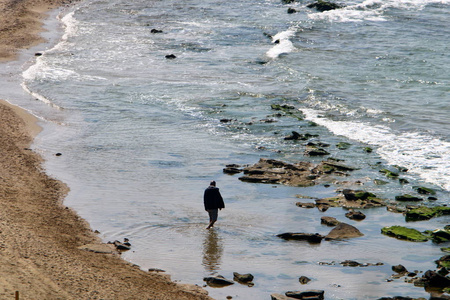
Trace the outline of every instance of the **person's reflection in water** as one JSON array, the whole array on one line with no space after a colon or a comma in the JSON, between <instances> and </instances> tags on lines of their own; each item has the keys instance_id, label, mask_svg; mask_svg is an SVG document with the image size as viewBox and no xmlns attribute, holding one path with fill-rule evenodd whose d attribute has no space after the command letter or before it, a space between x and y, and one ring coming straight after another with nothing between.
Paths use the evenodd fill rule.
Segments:
<instances>
[{"instance_id":1,"label":"person's reflection in water","mask_svg":"<svg viewBox=\"0 0 450 300\"><path fill-rule=\"evenodd\" d=\"M205 232L205 239L203 245L203 259L202 263L206 270L212 274L216 271L220 269L221 258L223 251L223 243L216 230L212 229Z\"/></svg>"}]
</instances>

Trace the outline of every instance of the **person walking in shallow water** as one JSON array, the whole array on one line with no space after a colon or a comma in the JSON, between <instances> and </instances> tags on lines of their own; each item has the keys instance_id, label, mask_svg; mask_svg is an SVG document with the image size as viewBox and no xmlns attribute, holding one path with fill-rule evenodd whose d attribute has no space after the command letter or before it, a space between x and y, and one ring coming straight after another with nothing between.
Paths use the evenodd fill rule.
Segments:
<instances>
[{"instance_id":1,"label":"person walking in shallow water","mask_svg":"<svg viewBox=\"0 0 450 300\"><path fill-rule=\"evenodd\" d=\"M224 202L219 190L220 189L216 187L216 183L215 181L211 181L209 187L205 189L204 196L204 206L209 215L209 219L210 223L206 229L209 229L215 225L213 224L217 221L218 215L218 210L225 208Z\"/></svg>"}]
</instances>

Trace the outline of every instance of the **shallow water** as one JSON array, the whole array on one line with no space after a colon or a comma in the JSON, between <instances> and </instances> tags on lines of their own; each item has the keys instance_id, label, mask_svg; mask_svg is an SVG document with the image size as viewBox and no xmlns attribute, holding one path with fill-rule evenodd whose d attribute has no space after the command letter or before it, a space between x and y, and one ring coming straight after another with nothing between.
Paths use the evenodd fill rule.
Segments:
<instances>
[{"instance_id":1,"label":"shallow water","mask_svg":"<svg viewBox=\"0 0 450 300\"><path fill-rule=\"evenodd\" d=\"M348 8L324 13L309 10L302 1L288 6L276 1L241 2L157 1L116 1L88 1L61 15L64 32L60 41L36 60L36 65L24 66L23 87L37 100L22 104L44 120L45 130L36 140L35 147L47 160L46 167L51 174L69 184L71 191L65 203L77 210L106 241L129 238L133 246L123 257L145 268L167 269L174 280L203 285L203 277L216 273L232 279L232 272L253 273L256 285L252 288L238 284L222 289L206 287L212 297L222 299L229 295L236 299L267 299L270 293L315 288L325 290L327 299L374 299L388 295L427 296L423 289L398 280L386 283L392 265L402 263L409 271L434 269L433 261L441 256L440 245L399 241L379 234L383 226L405 224L402 216L379 209L364 210L367 218L361 222L347 220L343 209L333 208L324 213L295 207L297 193L318 198L332 196L344 182L362 181L363 186L349 184L344 186L367 189L384 198L393 200L396 194L411 193L413 185L423 185L437 189L437 204L448 204L450 187L449 90L447 27L448 1L367 1L346 2ZM304 143L283 140L292 131L320 135L313 140L329 143L331 155L359 168L350 177L337 179L341 184L303 188L243 183L235 176L224 175L221 170L227 163L253 164L262 156L292 162L307 160L316 163L324 158L304 157ZM322 215L332 216L358 227L366 236L339 242L324 242L319 245L279 240L275 234L289 231L327 234L331 228L319 224ZM203 190L211 179L216 179L226 202L226 209L220 212L217 228L206 232L207 215L202 204ZM401 175L411 183L402 185L391 179L387 185L377 186L371 180L384 178L378 170L395 164L407 167L410 171ZM270 104L292 104L305 119L276 115ZM430 221L406 224L419 230L442 228L450 218L438 218ZM342 267L339 262L348 259L369 263L383 262L382 266L362 268ZM313 278L307 286L301 286L297 280L302 275ZM352 143L348 150L339 150L335 145L340 142ZM290 15L285 12L292 5L299 13ZM370 155L362 150L368 145L375 150ZM176 54L175 60L165 59L166 54ZM151 34L153 28L162 29L163 33ZM320 266L319 261L333 264Z\"/></svg>"}]
</instances>

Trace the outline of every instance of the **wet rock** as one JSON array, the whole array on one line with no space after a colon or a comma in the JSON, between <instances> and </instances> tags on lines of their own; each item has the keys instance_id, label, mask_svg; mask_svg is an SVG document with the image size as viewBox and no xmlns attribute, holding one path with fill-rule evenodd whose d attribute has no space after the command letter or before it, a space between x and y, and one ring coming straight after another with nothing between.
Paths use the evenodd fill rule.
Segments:
<instances>
[{"instance_id":1,"label":"wet rock","mask_svg":"<svg viewBox=\"0 0 450 300\"><path fill-rule=\"evenodd\" d=\"M308 8L314 8L321 12L338 9L342 7L343 6L338 5L338 4L322 0L318 0L318 1L307 5Z\"/></svg>"},{"instance_id":2,"label":"wet rock","mask_svg":"<svg viewBox=\"0 0 450 300\"><path fill-rule=\"evenodd\" d=\"M408 194L405 194L397 196L395 198L396 201L412 201L416 202L419 201L423 201L423 199L422 198L413 196Z\"/></svg>"},{"instance_id":3,"label":"wet rock","mask_svg":"<svg viewBox=\"0 0 450 300\"><path fill-rule=\"evenodd\" d=\"M148 272L161 273L165 273L166 271L162 269L156 268L150 268L149 267Z\"/></svg>"},{"instance_id":4,"label":"wet rock","mask_svg":"<svg viewBox=\"0 0 450 300\"><path fill-rule=\"evenodd\" d=\"M405 220L408 221L413 221L428 220L432 218L450 214L450 207L444 206L429 207L423 206L419 206L408 210L405 215Z\"/></svg>"},{"instance_id":5,"label":"wet rock","mask_svg":"<svg viewBox=\"0 0 450 300\"><path fill-rule=\"evenodd\" d=\"M324 291L322 290L308 290L304 291L289 291L284 294L288 297L290 297L296 299L302 299L307 300L305 299L312 300L323 300L324 298Z\"/></svg>"},{"instance_id":6,"label":"wet rock","mask_svg":"<svg viewBox=\"0 0 450 300\"><path fill-rule=\"evenodd\" d=\"M388 206L387 205L387 210L394 213L402 213L402 214L407 212L407 209L406 208L392 205Z\"/></svg>"},{"instance_id":7,"label":"wet rock","mask_svg":"<svg viewBox=\"0 0 450 300\"><path fill-rule=\"evenodd\" d=\"M395 168L400 172L406 172L409 170L405 167L404 167L397 165L393 165L394 169Z\"/></svg>"},{"instance_id":8,"label":"wet rock","mask_svg":"<svg viewBox=\"0 0 450 300\"><path fill-rule=\"evenodd\" d=\"M428 188L421 186L414 186L413 189L417 191L420 194L428 194L435 195L436 193L436 191L434 189Z\"/></svg>"},{"instance_id":9,"label":"wet rock","mask_svg":"<svg viewBox=\"0 0 450 300\"><path fill-rule=\"evenodd\" d=\"M340 264L344 266L357 267L361 265L360 263L352 260L347 260L340 263Z\"/></svg>"},{"instance_id":10,"label":"wet rock","mask_svg":"<svg viewBox=\"0 0 450 300\"><path fill-rule=\"evenodd\" d=\"M363 150L364 152L371 153L373 152L373 149L370 147L364 147Z\"/></svg>"},{"instance_id":11,"label":"wet rock","mask_svg":"<svg viewBox=\"0 0 450 300\"><path fill-rule=\"evenodd\" d=\"M40 52L36 52L35 55L36 57L41 56L44 54Z\"/></svg>"},{"instance_id":12,"label":"wet rock","mask_svg":"<svg viewBox=\"0 0 450 300\"><path fill-rule=\"evenodd\" d=\"M113 242L108 242L108 244L110 244L114 245L117 250L122 251L126 251L131 249L131 243L130 245L127 239L123 243L117 240L116 240Z\"/></svg>"},{"instance_id":13,"label":"wet rock","mask_svg":"<svg viewBox=\"0 0 450 300\"><path fill-rule=\"evenodd\" d=\"M311 147L307 147L307 149L305 151L305 155L310 156L321 156L327 155L331 154L322 148Z\"/></svg>"},{"instance_id":14,"label":"wet rock","mask_svg":"<svg viewBox=\"0 0 450 300\"><path fill-rule=\"evenodd\" d=\"M356 168L342 164L329 160L322 162L323 165L332 167L333 168L340 171L352 171L356 170Z\"/></svg>"},{"instance_id":15,"label":"wet rock","mask_svg":"<svg viewBox=\"0 0 450 300\"><path fill-rule=\"evenodd\" d=\"M218 275L217 276L207 277L203 278L203 279L209 286L216 287L221 287L228 286L234 284L234 282L223 277L224 276Z\"/></svg>"},{"instance_id":16,"label":"wet rock","mask_svg":"<svg viewBox=\"0 0 450 300\"><path fill-rule=\"evenodd\" d=\"M311 280L311 279L305 276L301 276L299 279L299 282L304 285L305 284L309 283Z\"/></svg>"},{"instance_id":17,"label":"wet rock","mask_svg":"<svg viewBox=\"0 0 450 300\"><path fill-rule=\"evenodd\" d=\"M288 8L287 12L288 14L292 14L297 12L298 11L292 8Z\"/></svg>"},{"instance_id":18,"label":"wet rock","mask_svg":"<svg viewBox=\"0 0 450 300\"><path fill-rule=\"evenodd\" d=\"M333 217L332 217L325 216L321 217L321 224L322 224L333 227L338 225L341 222L337 220L337 219Z\"/></svg>"},{"instance_id":19,"label":"wet rock","mask_svg":"<svg viewBox=\"0 0 450 300\"><path fill-rule=\"evenodd\" d=\"M233 272L234 280L240 283L248 284L249 283L253 281L254 277L253 275L248 273L246 274L241 274L237 272Z\"/></svg>"},{"instance_id":20,"label":"wet rock","mask_svg":"<svg viewBox=\"0 0 450 300\"><path fill-rule=\"evenodd\" d=\"M164 31L156 29L151 29L151 31L150 32L154 34L161 33Z\"/></svg>"},{"instance_id":21,"label":"wet rock","mask_svg":"<svg viewBox=\"0 0 450 300\"><path fill-rule=\"evenodd\" d=\"M447 255L443 256L439 259L435 261L438 267L442 267L450 270L450 255Z\"/></svg>"},{"instance_id":22,"label":"wet rock","mask_svg":"<svg viewBox=\"0 0 450 300\"><path fill-rule=\"evenodd\" d=\"M399 174L395 172L391 171L387 169L382 169L378 172L385 174L386 177L393 179L398 178Z\"/></svg>"},{"instance_id":23,"label":"wet rock","mask_svg":"<svg viewBox=\"0 0 450 300\"><path fill-rule=\"evenodd\" d=\"M332 207L342 207L350 209L361 209L386 206L386 204L384 200L378 198L374 194L363 191L355 191L347 189L344 189L341 194L336 197L334 197L316 200L316 205L321 204L327 204Z\"/></svg>"},{"instance_id":24,"label":"wet rock","mask_svg":"<svg viewBox=\"0 0 450 300\"><path fill-rule=\"evenodd\" d=\"M165 58L168 59L174 59L177 57L173 54L168 54L170 55L166 55Z\"/></svg>"},{"instance_id":25,"label":"wet rock","mask_svg":"<svg viewBox=\"0 0 450 300\"><path fill-rule=\"evenodd\" d=\"M351 144L346 142L338 142L340 143L336 144L336 147L340 150L346 150L351 147Z\"/></svg>"},{"instance_id":26,"label":"wet rock","mask_svg":"<svg viewBox=\"0 0 450 300\"><path fill-rule=\"evenodd\" d=\"M425 281L425 287L434 288L445 288L450 287L450 279L437 273L437 272L428 269L422 277Z\"/></svg>"},{"instance_id":27,"label":"wet rock","mask_svg":"<svg viewBox=\"0 0 450 300\"><path fill-rule=\"evenodd\" d=\"M391 226L389 227L385 227L381 229L381 233L401 240L406 240L416 242L424 242L428 240L428 237L419 231L415 229L401 226Z\"/></svg>"},{"instance_id":28,"label":"wet rock","mask_svg":"<svg viewBox=\"0 0 450 300\"><path fill-rule=\"evenodd\" d=\"M279 234L276 236L286 240L297 240L306 241L310 243L320 243L324 237L321 235L317 233L313 234L309 233L296 233L289 232L285 233Z\"/></svg>"},{"instance_id":29,"label":"wet rock","mask_svg":"<svg viewBox=\"0 0 450 300\"><path fill-rule=\"evenodd\" d=\"M389 184L387 183L389 182L378 179L374 179L374 183L377 185L384 185Z\"/></svg>"},{"instance_id":30,"label":"wet rock","mask_svg":"<svg viewBox=\"0 0 450 300\"><path fill-rule=\"evenodd\" d=\"M316 206L315 203L310 203L298 202L297 201L296 206L303 208L314 208Z\"/></svg>"},{"instance_id":31,"label":"wet rock","mask_svg":"<svg viewBox=\"0 0 450 300\"><path fill-rule=\"evenodd\" d=\"M272 104L271 107L274 111L275 110L287 111L295 109L295 107L291 105L285 104L281 105L277 104Z\"/></svg>"},{"instance_id":32,"label":"wet rock","mask_svg":"<svg viewBox=\"0 0 450 300\"><path fill-rule=\"evenodd\" d=\"M392 266L392 270L397 273L402 274L406 273L408 272L406 268L402 265L400 264L398 265Z\"/></svg>"},{"instance_id":33,"label":"wet rock","mask_svg":"<svg viewBox=\"0 0 450 300\"><path fill-rule=\"evenodd\" d=\"M223 172L227 174L232 174L230 175L237 174L243 172L243 170L238 168L228 167L227 167L223 169Z\"/></svg>"},{"instance_id":34,"label":"wet rock","mask_svg":"<svg viewBox=\"0 0 450 300\"><path fill-rule=\"evenodd\" d=\"M273 294L271 294L271 300L292 300L292 298L288 297L287 296L275 293Z\"/></svg>"},{"instance_id":35,"label":"wet rock","mask_svg":"<svg viewBox=\"0 0 450 300\"><path fill-rule=\"evenodd\" d=\"M346 216L346 217L353 220L358 220L358 221L362 220L366 218L365 214L359 211L350 211L344 215Z\"/></svg>"},{"instance_id":36,"label":"wet rock","mask_svg":"<svg viewBox=\"0 0 450 300\"><path fill-rule=\"evenodd\" d=\"M292 131L292 134L288 136L285 137L284 140L298 140L302 138L302 137L298 132L294 131Z\"/></svg>"},{"instance_id":37,"label":"wet rock","mask_svg":"<svg viewBox=\"0 0 450 300\"><path fill-rule=\"evenodd\" d=\"M431 232L431 238L434 243L438 243L449 242L450 240L450 230L438 229Z\"/></svg>"},{"instance_id":38,"label":"wet rock","mask_svg":"<svg viewBox=\"0 0 450 300\"><path fill-rule=\"evenodd\" d=\"M364 235L355 227L346 223L339 223L335 228L331 230L329 234L325 237L326 240L343 239L360 237Z\"/></svg>"},{"instance_id":39,"label":"wet rock","mask_svg":"<svg viewBox=\"0 0 450 300\"><path fill-rule=\"evenodd\" d=\"M284 162L270 159L261 158L259 162L251 166L244 168L244 176L238 178L242 181L249 182L284 184L294 186L311 186L315 184L313 179L311 179L310 175L314 174L314 165L307 162L301 162L294 164L289 164Z\"/></svg>"}]
</instances>

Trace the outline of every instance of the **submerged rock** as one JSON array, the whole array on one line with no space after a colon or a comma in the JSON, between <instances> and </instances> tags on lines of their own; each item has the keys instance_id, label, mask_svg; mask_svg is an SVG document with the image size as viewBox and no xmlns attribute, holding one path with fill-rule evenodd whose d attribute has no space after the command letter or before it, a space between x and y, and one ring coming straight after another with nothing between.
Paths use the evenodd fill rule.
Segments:
<instances>
[{"instance_id":1,"label":"submerged rock","mask_svg":"<svg viewBox=\"0 0 450 300\"><path fill-rule=\"evenodd\" d=\"M307 300L305 299L318 300L323 300L324 298L324 291L322 290L308 290L304 291L289 291L284 294L288 297L289 297L297 299L302 299Z\"/></svg>"},{"instance_id":2,"label":"submerged rock","mask_svg":"<svg viewBox=\"0 0 450 300\"><path fill-rule=\"evenodd\" d=\"M325 240L343 239L360 237L364 235L355 227L346 223L339 223L335 228L331 230L327 236L325 236Z\"/></svg>"},{"instance_id":3,"label":"submerged rock","mask_svg":"<svg viewBox=\"0 0 450 300\"><path fill-rule=\"evenodd\" d=\"M313 234L309 233L296 233L289 232L285 233L279 234L276 236L287 240L299 240L306 241L310 243L320 243L324 237L321 235L317 233Z\"/></svg>"},{"instance_id":4,"label":"submerged rock","mask_svg":"<svg viewBox=\"0 0 450 300\"><path fill-rule=\"evenodd\" d=\"M401 226L391 226L389 227L385 227L381 229L381 233L398 239L416 242L426 242L428 239L428 237L419 231L415 229Z\"/></svg>"},{"instance_id":5,"label":"submerged rock","mask_svg":"<svg viewBox=\"0 0 450 300\"><path fill-rule=\"evenodd\" d=\"M345 216L350 219L355 220L362 220L366 218L365 214L359 211L351 211L347 213L346 212Z\"/></svg>"},{"instance_id":6,"label":"submerged rock","mask_svg":"<svg viewBox=\"0 0 450 300\"><path fill-rule=\"evenodd\" d=\"M414 186L413 189L415 190L420 194L428 194L435 195L436 193L437 192L433 189L420 186Z\"/></svg>"},{"instance_id":7,"label":"submerged rock","mask_svg":"<svg viewBox=\"0 0 450 300\"><path fill-rule=\"evenodd\" d=\"M419 201L423 201L423 199L422 198L413 196L408 194L405 194L397 196L395 198L396 201L412 201L416 202Z\"/></svg>"},{"instance_id":8,"label":"submerged rock","mask_svg":"<svg viewBox=\"0 0 450 300\"><path fill-rule=\"evenodd\" d=\"M331 154L322 148L312 147L307 147L307 149L305 151L305 155L310 156L321 156L327 155Z\"/></svg>"},{"instance_id":9,"label":"submerged rock","mask_svg":"<svg viewBox=\"0 0 450 300\"><path fill-rule=\"evenodd\" d=\"M203 278L203 279L209 286L218 287L222 287L234 284L234 282L223 277L224 276L219 275L218 276L208 277Z\"/></svg>"}]
</instances>

